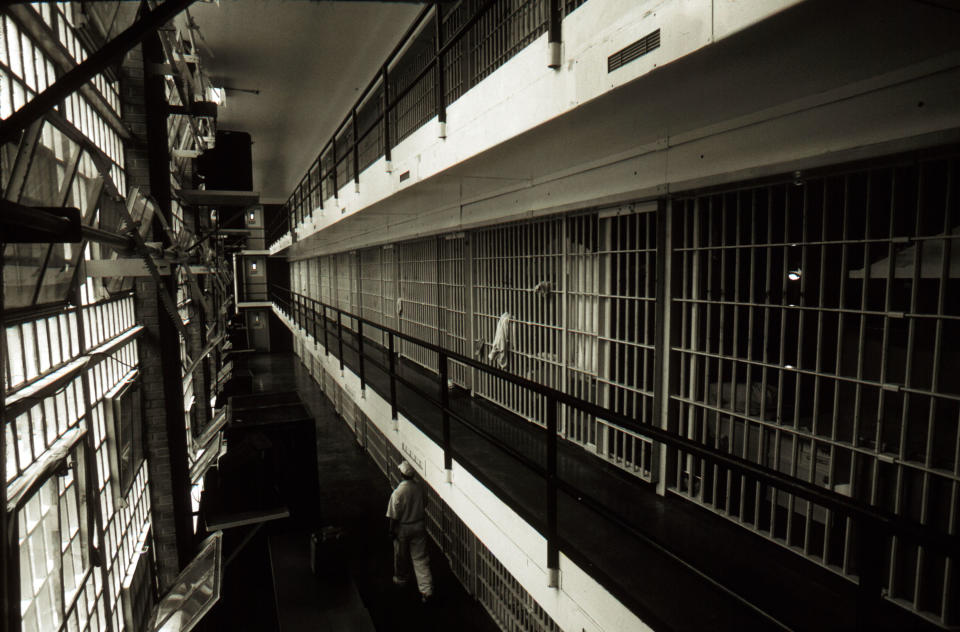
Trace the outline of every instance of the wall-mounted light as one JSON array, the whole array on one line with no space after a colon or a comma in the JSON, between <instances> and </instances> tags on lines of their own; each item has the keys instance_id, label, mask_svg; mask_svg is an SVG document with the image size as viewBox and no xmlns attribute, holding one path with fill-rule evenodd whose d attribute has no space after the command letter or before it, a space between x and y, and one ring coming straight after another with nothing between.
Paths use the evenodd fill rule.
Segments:
<instances>
[{"instance_id":1,"label":"wall-mounted light","mask_svg":"<svg viewBox=\"0 0 960 632\"><path fill-rule=\"evenodd\" d=\"M802 273L801 269L799 267L788 271L787 277L791 281L797 281L801 279Z\"/></svg>"},{"instance_id":2,"label":"wall-mounted light","mask_svg":"<svg viewBox=\"0 0 960 632\"><path fill-rule=\"evenodd\" d=\"M250 221L254 221L256 219L256 215L254 210L250 210L248 216Z\"/></svg>"},{"instance_id":3,"label":"wall-mounted light","mask_svg":"<svg viewBox=\"0 0 960 632\"><path fill-rule=\"evenodd\" d=\"M257 270L257 262L255 261L251 261L250 264L250 269L252 272L256 272Z\"/></svg>"}]
</instances>

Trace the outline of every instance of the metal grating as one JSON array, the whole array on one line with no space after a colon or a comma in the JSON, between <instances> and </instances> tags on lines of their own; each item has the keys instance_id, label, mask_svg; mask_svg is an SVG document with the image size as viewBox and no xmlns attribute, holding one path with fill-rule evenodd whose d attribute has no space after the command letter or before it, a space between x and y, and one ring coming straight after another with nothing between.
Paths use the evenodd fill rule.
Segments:
<instances>
[{"instance_id":1,"label":"metal grating","mask_svg":"<svg viewBox=\"0 0 960 632\"><path fill-rule=\"evenodd\" d=\"M958 162L954 159L915 163L688 198L675 203L673 262L683 281L671 308L679 312L680 331L672 346L671 362L679 363L680 378L671 395L679 407L680 430L688 437L955 535L960 489L960 389L956 379L960 358L952 341L960 334L960 205L957 201ZM857 577L857 533L852 524L822 507L680 455L674 490L830 569L852 579ZM883 562L886 597L942 625L957 625L960 599L953 565L940 555L891 539Z\"/></svg>"},{"instance_id":2,"label":"metal grating","mask_svg":"<svg viewBox=\"0 0 960 632\"><path fill-rule=\"evenodd\" d=\"M660 47L660 28L611 55L608 58L608 73L612 72L656 49Z\"/></svg>"}]
</instances>

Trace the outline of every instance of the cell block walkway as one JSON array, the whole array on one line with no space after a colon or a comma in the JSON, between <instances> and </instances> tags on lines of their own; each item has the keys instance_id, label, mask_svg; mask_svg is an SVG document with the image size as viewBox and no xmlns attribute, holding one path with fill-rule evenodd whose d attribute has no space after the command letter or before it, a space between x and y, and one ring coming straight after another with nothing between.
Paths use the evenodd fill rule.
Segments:
<instances>
[{"instance_id":1,"label":"cell block walkway","mask_svg":"<svg viewBox=\"0 0 960 632\"><path fill-rule=\"evenodd\" d=\"M819 567L705 509L673 495L659 496L651 485L594 456L579 446L560 440L558 455L558 478L584 494L573 496L560 492L557 518L562 552L591 575L655 630L856 630L857 585ZM454 459L540 532L545 533L545 484L542 477L491 441L497 439L544 467L546 457L544 429L456 388L449 393L451 409L467 421L451 419L451 449ZM414 389L397 380L397 410L442 446L442 414L424 395L439 402L440 386L436 375L406 360L398 358L395 370ZM369 340L363 341L366 384L389 402L388 351ZM886 601L874 615L870 630L935 630L940 629ZM344 327L343 360L345 367L359 375L356 334ZM340 357L335 322L328 322L329 355ZM590 507L596 502L620 517L615 522Z\"/></svg>"},{"instance_id":2,"label":"cell block walkway","mask_svg":"<svg viewBox=\"0 0 960 632\"><path fill-rule=\"evenodd\" d=\"M253 394L262 394L265 401L295 391L315 422L319 489L309 521L292 518L269 525L263 538L272 577L275 609L266 590L245 593L248 600L261 601L278 625L255 629L275 629L285 632L328 630L364 632L455 630L466 632L494 632L498 629L481 606L462 588L439 550L430 542L431 565L436 585L436 599L427 606L421 603L415 586L399 588L392 584L392 547L384 516L390 492L388 481L357 444L356 439L318 386L293 354L248 354L242 366L253 374ZM330 525L341 530L343 537L318 548L316 574L311 570L310 534ZM234 596L225 596L233 608L260 608ZM263 584L261 577L230 578L231 568L226 571L234 586L248 581ZM241 624L245 616L231 613L228 624ZM254 613L248 621L261 621L266 617Z\"/></svg>"}]
</instances>

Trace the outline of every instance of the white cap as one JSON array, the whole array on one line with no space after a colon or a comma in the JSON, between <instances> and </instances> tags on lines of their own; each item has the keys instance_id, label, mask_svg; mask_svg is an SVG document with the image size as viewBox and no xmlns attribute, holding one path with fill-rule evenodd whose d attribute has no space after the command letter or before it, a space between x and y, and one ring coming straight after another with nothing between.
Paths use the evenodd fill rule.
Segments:
<instances>
[{"instance_id":1,"label":"white cap","mask_svg":"<svg viewBox=\"0 0 960 632\"><path fill-rule=\"evenodd\" d=\"M399 464L398 468L402 475L409 477L414 475L415 471L411 464L405 460Z\"/></svg>"}]
</instances>

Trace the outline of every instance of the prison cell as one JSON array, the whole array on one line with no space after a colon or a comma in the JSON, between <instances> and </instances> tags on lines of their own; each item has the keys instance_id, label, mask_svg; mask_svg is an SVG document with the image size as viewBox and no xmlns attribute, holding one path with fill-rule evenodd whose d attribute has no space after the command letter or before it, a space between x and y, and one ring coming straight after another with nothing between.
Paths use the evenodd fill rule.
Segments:
<instances>
[{"instance_id":1,"label":"prison cell","mask_svg":"<svg viewBox=\"0 0 960 632\"><path fill-rule=\"evenodd\" d=\"M351 252L335 254L333 262L334 270L333 279L335 286L334 305L347 313L359 314L358 285L357 272L355 268L356 253ZM342 324L351 330L356 331L356 322L354 318L345 317Z\"/></svg>"},{"instance_id":2,"label":"prison cell","mask_svg":"<svg viewBox=\"0 0 960 632\"><path fill-rule=\"evenodd\" d=\"M464 252L465 240L463 233L443 236L438 241L437 279L439 332L438 341L441 347L464 355L468 353L468 339L466 329L465 299L466 287ZM451 361L448 368L449 378L455 383L466 388L470 388L469 369L459 362Z\"/></svg>"},{"instance_id":3,"label":"prison cell","mask_svg":"<svg viewBox=\"0 0 960 632\"><path fill-rule=\"evenodd\" d=\"M362 317L380 325L384 324L382 312L382 304L384 300L382 253L381 248L370 248L360 251L360 275L362 299ZM364 331L364 336L380 345L384 345L383 332L375 327L366 327Z\"/></svg>"},{"instance_id":4,"label":"prison cell","mask_svg":"<svg viewBox=\"0 0 960 632\"><path fill-rule=\"evenodd\" d=\"M324 256L319 258L319 280L320 290L317 296L322 303L329 305L334 304L332 289L333 280L332 259L330 256Z\"/></svg>"},{"instance_id":5,"label":"prison cell","mask_svg":"<svg viewBox=\"0 0 960 632\"><path fill-rule=\"evenodd\" d=\"M399 274L400 324L401 332L434 344L440 344L439 327L438 283L438 246L435 237L400 244L397 249ZM438 358L436 352L430 351L417 344L404 340L400 346L402 355L434 372L438 372Z\"/></svg>"},{"instance_id":6,"label":"prison cell","mask_svg":"<svg viewBox=\"0 0 960 632\"><path fill-rule=\"evenodd\" d=\"M399 330L398 298L399 294L399 272L397 262L397 250L392 245L382 246L381 253L383 298L381 303L383 326Z\"/></svg>"},{"instance_id":7,"label":"prison cell","mask_svg":"<svg viewBox=\"0 0 960 632\"><path fill-rule=\"evenodd\" d=\"M561 385L562 363L560 343L562 338L560 296L554 289L559 287L562 265L562 220L549 220L480 230L473 235L474 297L474 355L485 361L493 362L511 372L555 388ZM543 402L511 382L484 374L477 377L476 393L527 419L542 424L545 419ZM508 338L502 354L494 347L497 329L502 318Z\"/></svg>"},{"instance_id":8,"label":"prison cell","mask_svg":"<svg viewBox=\"0 0 960 632\"><path fill-rule=\"evenodd\" d=\"M628 209L624 212L597 214L599 245L597 266L598 278L597 403L607 409L634 419L643 424L653 423L654 347L656 260L656 215L651 209L641 213ZM628 469L639 471L648 478L651 474L652 442L628 431L597 419L597 450L608 459Z\"/></svg>"},{"instance_id":9,"label":"prison cell","mask_svg":"<svg viewBox=\"0 0 960 632\"><path fill-rule=\"evenodd\" d=\"M951 341L960 333L960 271L956 158L892 165L749 188L692 196L675 202L672 257L681 288L672 303L679 326L670 361L679 363L679 379L670 396L678 403L680 431L688 437L952 534L957 534L960 391L955 380L945 379L960 370L960 356ZM855 526L824 508L689 457L678 459L674 490L849 578L857 576ZM957 624L957 615L949 606L959 601L954 567L943 557L894 538L886 543L884 582L888 598L940 624Z\"/></svg>"}]
</instances>

